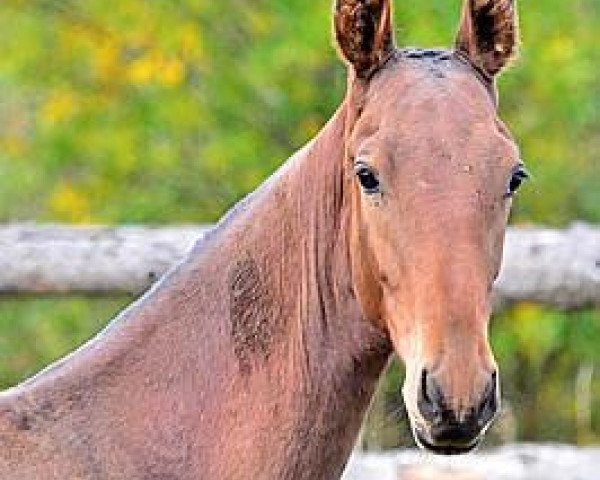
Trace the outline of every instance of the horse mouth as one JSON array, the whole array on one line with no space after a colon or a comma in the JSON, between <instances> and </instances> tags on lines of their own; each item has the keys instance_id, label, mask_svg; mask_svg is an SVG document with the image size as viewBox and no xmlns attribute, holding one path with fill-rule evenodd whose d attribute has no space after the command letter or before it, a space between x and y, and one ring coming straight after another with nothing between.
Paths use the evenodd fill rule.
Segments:
<instances>
[{"instance_id":1,"label":"horse mouth","mask_svg":"<svg viewBox=\"0 0 600 480\"><path fill-rule=\"evenodd\" d=\"M418 446L429 452L439 455L452 456L466 454L471 452L479 446L482 437L476 438L470 442L464 443L451 443L435 444L427 439L423 433L416 429L415 430L415 438Z\"/></svg>"}]
</instances>

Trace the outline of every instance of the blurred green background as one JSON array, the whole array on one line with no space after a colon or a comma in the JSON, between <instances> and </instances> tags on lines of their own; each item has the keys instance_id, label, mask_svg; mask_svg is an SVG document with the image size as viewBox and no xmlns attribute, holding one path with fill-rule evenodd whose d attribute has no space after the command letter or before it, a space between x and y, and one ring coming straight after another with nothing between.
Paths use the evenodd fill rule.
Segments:
<instances>
[{"instance_id":1,"label":"blurred green background","mask_svg":"<svg viewBox=\"0 0 600 480\"><path fill-rule=\"evenodd\" d=\"M286 158L319 130L343 98L346 74L331 45L329 0L308 3L300 0L185 0L121 1L85 0L3 0L0 6L0 222L133 223L164 224L214 222L237 200L255 187ZM600 2L596 0L546 0L542 2L521 2L522 50L518 63L500 79L502 114L518 139L534 180L521 190L513 215L513 224L532 223L563 227L575 219L600 223L600 168L597 156L600 145ZM501 369L505 400L504 414L492 432L491 441L547 440L589 443L600 442L600 313L594 310L564 313L525 303L497 316L492 323L493 342ZM60 356L96 332L130 299L64 299L1 299L0 304L0 388L7 387ZM459 19L459 1L428 0L420 2L396 2L397 38L400 45L450 46ZM366 428L364 444L372 448L393 446L408 440L397 391L401 373L397 365L391 367Z\"/></svg>"}]
</instances>

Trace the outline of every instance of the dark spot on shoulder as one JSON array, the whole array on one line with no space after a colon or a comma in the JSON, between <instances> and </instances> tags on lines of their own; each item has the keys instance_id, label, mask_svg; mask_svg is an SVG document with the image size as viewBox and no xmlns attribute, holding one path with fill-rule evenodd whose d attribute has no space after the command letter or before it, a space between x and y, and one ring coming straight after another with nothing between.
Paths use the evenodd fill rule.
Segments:
<instances>
[{"instance_id":1,"label":"dark spot on shoulder","mask_svg":"<svg viewBox=\"0 0 600 480\"><path fill-rule=\"evenodd\" d=\"M15 421L15 425L18 430L26 431L31 430L32 426L32 419L28 414L24 413L23 413L16 416Z\"/></svg>"},{"instance_id":2,"label":"dark spot on shoulder","mask_svg":"<svg viewBox=\"0 0 600 480\"><path fill-rule=\"evenodd\" d=\"M4 420L9 428L20 431L27 431L32 429L32 417L26 412L19 411L15 409L11 408L0 412L0 420Z\"/></svg>"},{"instance_id":3,"label":"dark spot on shoulder","mask_svg":"<svg viewBox=\"0 0 600 480\"><path fill-rule=\"evenodd\" d=\"M28 431L42 428L44 423L53 422L59 418L59 413L51 401L45 400L40 402L32 401L17 401L4 410L0 410L0 423L8 424L13 429L20 431Z\"/></svg>"},{"instance_id":4,"label":"dark spot on shoulder","mask_svg":"<svg viewBox=\"0 0 600 480\"><path fill-rule=\"evenodd\" d=\"M230 325L234 351L240 363L240 368L244 373L248 373L254 361L268 358L276 328L275 308L271 293L257 264L251 257L239 261L231 268L228 278L228 286L230 302Z\"/></svg>"}]
</instances>

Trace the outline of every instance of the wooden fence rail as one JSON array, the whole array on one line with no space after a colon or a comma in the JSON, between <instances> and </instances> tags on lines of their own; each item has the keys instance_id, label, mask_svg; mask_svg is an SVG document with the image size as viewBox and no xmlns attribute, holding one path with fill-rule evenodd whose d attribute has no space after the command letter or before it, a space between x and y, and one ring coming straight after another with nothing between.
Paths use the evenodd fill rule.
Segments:
<instances>
[{"instance_id":1,"label":"wooden fence rail","mask_svg":"<svg viewBox=\"0 0 600 480\"><path fill-rule=\"evenodd\" d=\"M460 457L446 457L436 456L415 450L390 451L385 453L357 453L353 456L342 480L598 480L600 476L600 447L578 448L566 445L552 445L516 444L489 451L484 451Z\"/></svg>"},{"instance_id":2,"label":"wooden fence rail","mask_svg":"<svg viewBox=\"0 0 600 480\"><path fill-rule=\"evenodd\" d=\"M0 227L0 295L46 295L69 294L100 295L139 294L173 265L183 258L193 243L209 230L209 226L191 226L156 228L136 226L112 227L81 227L50 225L42 226L11 224ZM501 306L517 301L530 301L572 310L587 306L600 306L600 229L579 223L565 230L555 230L543 228L513 228L508 231L502 272L496 284L497 305Z\"/></svg>"}]
</instances>

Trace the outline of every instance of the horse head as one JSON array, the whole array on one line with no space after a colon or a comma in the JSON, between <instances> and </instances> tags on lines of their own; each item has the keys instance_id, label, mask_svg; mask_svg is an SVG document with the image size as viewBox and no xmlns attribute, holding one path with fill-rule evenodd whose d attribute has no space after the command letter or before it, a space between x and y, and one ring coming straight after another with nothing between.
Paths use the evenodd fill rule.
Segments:
<instances>
[{"instance_id":1,"label":"horse head","mask_svg":"<svg viewBox=\"0 0 600 480\"><path fill-rule=\"evenodd\" d=\"M338 47L348 66L348 89L346 99L345 167L353 179L347 200L350 205L349 238L353 285L364 316L387 331L407 370L403 396L417 443L430 450L450 454L473 450L497 413L499 402L499 377L488 337L493 282L499 270L511 198L527 175L514 140L498 115L495 79L512 58L517 46L517 21L513 0L466 0L453 50L396 49L395 45L390 0L337 0L334 10L334 29Z\"/></svg>"}]
</instances>

